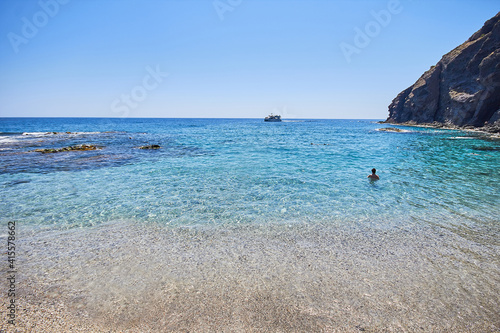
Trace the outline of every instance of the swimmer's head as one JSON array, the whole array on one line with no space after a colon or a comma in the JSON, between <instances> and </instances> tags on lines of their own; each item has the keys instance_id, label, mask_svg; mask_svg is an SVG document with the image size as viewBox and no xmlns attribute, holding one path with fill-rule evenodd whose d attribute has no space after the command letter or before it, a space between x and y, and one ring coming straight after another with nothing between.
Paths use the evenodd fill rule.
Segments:
<instances>
[{"instance_id":1,"label":"swimmer's head","mask_svg":"<svg viewBox=\"0 0 500 333\"><path fill-rule=\"evenodd\" d=\"M372 170L373 175L374 174L376 173L376 169L374 167Z\"/></svg>"}]
</instances>

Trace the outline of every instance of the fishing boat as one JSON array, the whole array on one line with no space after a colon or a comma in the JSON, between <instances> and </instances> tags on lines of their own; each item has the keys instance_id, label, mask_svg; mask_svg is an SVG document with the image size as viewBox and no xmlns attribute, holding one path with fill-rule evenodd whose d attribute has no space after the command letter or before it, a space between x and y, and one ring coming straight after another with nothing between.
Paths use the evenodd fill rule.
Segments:
<instances>
[{"instance_id":1,"label":"fishing boat","mask_svg":"<svg viewBox=\"0 0 500 333\"><path fill-rule=\"evenodd\" d=\"M264 121L269 122L281 122L282 120L281 121L281 116L279 115L273 115L272 112L269 116L265 117Z\"/></svg>"}]
</instances>

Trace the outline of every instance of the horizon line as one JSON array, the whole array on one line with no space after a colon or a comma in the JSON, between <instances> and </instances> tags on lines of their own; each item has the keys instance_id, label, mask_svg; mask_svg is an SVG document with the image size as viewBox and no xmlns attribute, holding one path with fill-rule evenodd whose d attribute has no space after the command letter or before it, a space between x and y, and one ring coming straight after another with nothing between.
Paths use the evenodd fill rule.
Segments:
<instances>
[{"instance_id":1,"label":"horizon line","mask_svg":"<svg viewBox=\"0 0 500 333\"><path fill-rule=\"evenodd\" d=\"M27 118L50 118L59 119L63 118L70 119L74 118L77 119L133 119L263 119L263 117L96 117L74 116L0 116L0 119ZM387 118L303 118L297 117L299 118L285 118L282 120L315 120L384 120Z\"/></svg>"}]
</instances>

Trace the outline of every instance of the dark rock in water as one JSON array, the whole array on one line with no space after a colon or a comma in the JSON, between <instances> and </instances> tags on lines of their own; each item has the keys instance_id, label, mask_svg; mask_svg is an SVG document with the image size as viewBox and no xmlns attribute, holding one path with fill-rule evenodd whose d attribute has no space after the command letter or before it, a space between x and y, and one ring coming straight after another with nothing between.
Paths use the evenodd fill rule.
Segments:
<instances>
[{"instance_id":1,"label":"dark rock in water","mask_svg":"<svg viewBox=\"0 0 500 333\"><path fill-rule=\"evenodd\" d=\"M440 61L420 77L414 85L401 92L391 103L387 123L396 123L442 125L461 128L478 128L490 132L500 132L500 11L496 16L486 22L482 28L474 34L464 43L442 57Z\"/></svg>"},{"instance_id":2,"label":"dark rock in water","mask_svg":"<svg viewBox=\"0 0 500 333\"><path fill-rule=\"evenodd\" d=\"M81 145L72 146L60 148L36 149L35 152L48 153L54 153L70 151L82 151L95 150L100 149L96 146L83 144Z\"/></svg>"},{"instance_id":3,"label":"dark rock in water","mask_svg":"<svg viewBox=\"0 0 500 333\"><path fill-rule=\"evenodd\" d=\"M140 149L159 149L162 147L159 145L146 145L148 146L142 146L138 148Z\"/></svg>"}]
</instances>

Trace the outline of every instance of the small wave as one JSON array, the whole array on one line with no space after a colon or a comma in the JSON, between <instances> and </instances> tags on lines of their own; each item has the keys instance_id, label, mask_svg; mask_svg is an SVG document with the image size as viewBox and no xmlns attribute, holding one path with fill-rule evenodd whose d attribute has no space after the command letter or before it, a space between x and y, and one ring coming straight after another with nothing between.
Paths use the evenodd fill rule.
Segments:
<instances>
[{"instance_id":1,"label":"small wave","mask_svg":"<svg viewBox=\"0 0 500 333\"><path fill-rule=\"evenodd\" d=\"M448 139L452 140L467 139L477 139L474 137L468 137L465 136L461 137L451 137Z\"/></svg>"},{"instance_id":2,"label":"small wave","mask_svg":"<svg viewBox=\"0 0 500 333\"><path fill-rule=\"evenodd\" d=\"M52 132L23 132L22 135L28 136L26 135L35 136L42 136L46 135L53 134Z\"/></svg>"},{"instance_id":3,"label":"small wave","mask_svg":"<svg viewBox=\"0 0 500 333\"><path fill-rule=\"evenodd\" d=\"M385 127L387 128L381 128L377 129L377 131L386 132L403 133L408 133L412 131L404 129L389 127Z\"/></svg>"},{"instance_id":4,"label":"small wave","mask_svg":"<svg viewBox=\"0 0 500 333\"><path fill-rule=\"evenodd\" d=\"M29 179L18 179L16 180L15 180L4 183L4 186L8 187L13 186L20 184L28 183L32 181Z\"/></svg>"},{"instance_id":5,"label":"small wave","mask_svg":"<svg viewBox=\"0 0 500 333\"><path fill-rule=\"evenodd\" d=\"M500 147L483 146L479 147L473 147L474 150L485 151L500 151Z\"/></svg>"},{"instance_id":6,"label":"small wave","mask_svg":"<svg viewBox=\"0 0 500 333\"><path fill-rule=\"evenodd\" d=\"M19 139L13 137L1 136L0 137L0 144L6 144L15 143L19 141Z\"/></svg>"},{"instance_id":7,"label":"small wave","mask_svg":"<svg viewBox=\"0 0 500 333\"><path fill-rule=\"evenodd\" d=\"M22 135L29 136L37 136L56 135L94 135L104 133L114 133L112 132L72 132L68 131L66 132L23 132Z\"/></svg>"}]
</instances>

